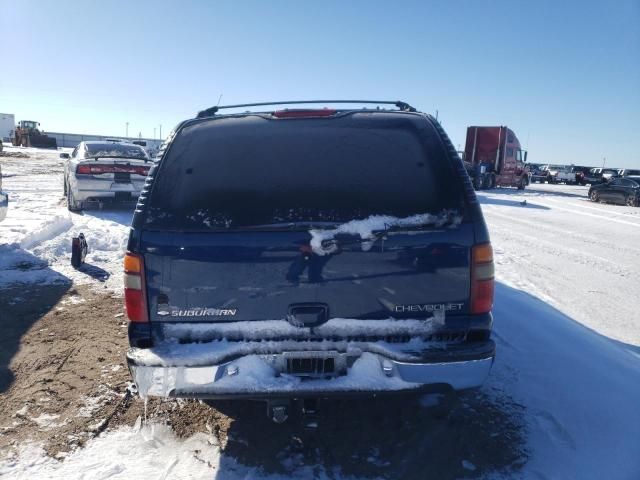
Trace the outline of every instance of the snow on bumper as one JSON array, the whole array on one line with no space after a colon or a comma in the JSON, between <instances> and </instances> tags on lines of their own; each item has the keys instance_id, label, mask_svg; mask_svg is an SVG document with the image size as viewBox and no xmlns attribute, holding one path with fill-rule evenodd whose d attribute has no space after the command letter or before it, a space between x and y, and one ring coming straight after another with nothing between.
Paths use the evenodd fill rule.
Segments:
<instances>
[{"instance_id":1,"label":"snow on bumper","mask_svg":"<svg viewBox=\"0 0 640 480\"><path fill-rule=\"evenodd\" d=\"M379 353L359 352L344 374L330 378L302 378L294 374L284 373L277 368L277 355L252 354L219 364L202 366L173 366L164 364L147 364L140 362L140 349L131 349L127 355L130 370L141 396L206 398L243 397L265 398L285 395L296 396L309 395L398 392L416 390L429 386L451 387L456 390L479 387L489 374L494 359L493 348L479 358L423 363L399 361Z\"/></svg>"}]
</instances>

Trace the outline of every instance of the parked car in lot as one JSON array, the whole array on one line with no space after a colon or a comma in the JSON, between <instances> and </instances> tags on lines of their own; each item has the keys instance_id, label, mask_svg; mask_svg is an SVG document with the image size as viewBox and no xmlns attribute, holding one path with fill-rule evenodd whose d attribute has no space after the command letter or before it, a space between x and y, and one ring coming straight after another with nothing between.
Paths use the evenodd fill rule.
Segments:
<instances>
[{"instance_id":1,"label":"parked car in lot","mask_svg":"<svg viewBox=\"0 0 640 480\"><path fill-rule=\"evenodd\" d=\"M3 221L6 217L8 209L8 194L4 193L2 189L2 173L1 164L0 166L0 221Z\"/></svg>"},{"instance_id":2,"label":"parked car in lot","mask_svg":"<svg viewBox=\"0 0 640 480\"><path fill-rule=\"evenodd\" d=\"M582 166L576 166L571 166L571 170L575 177L574 184L586 185L586 179L592 167Z\"/></svg>"},{"instance_id":3,"label":"parked car in lot","mask_svg":"<svg viewBox=\"0 0 640 480\"><path fill-rule=\"evenodd\" d=\"M547 168L547 179L548 183L573 183L575 180L575 174L572 170L570 166L562 165L549 165Z\"/></svg>"},{"instance_id":4,"label":"parked car in lot","mask_svg":"<svg viewBox=\"0 0 640 480\"><path fill-rule=\"evenodd\" d=\"M607 182L591 186L588 193L590 200L597 202L601 202L614 203L632 206L639 206L640 200L640 176L631 176L623 178L614 178Z\"/></svg>"},{"instance_id":5,"label":"parked car in lot","mask_svg":"<svg viewBox=\"0 0 640 480\"><path fill-rule=\"evenodd\" d=\"M145 179L152 163L146 152L141 146L121 142L87 141L79 144L71 154L63 153L59 157L66 159L64 167L64 192L66 196L68 209L72 211L78 211L92 204L111 203L135 203L144 185Z\"/></svg>"},{"instance_id":6,"label":"parked car in lot","mask_svg":"<svg viewBox=\"0 0 640 480\"><path fill-rule=\"evenodd\" d=\"M340 108L267 110L220 115L224 107L213 107L182 123L169 136L151 170L134 215L125 262L125 306L130 323L127 362L141 395L208 399L247 398L267 401L269 415L278 422L286 418L291 398L315 400L324 396L433 391L449 392L481 386L492 365L495 347L491 335L494 280L492 250L479 202L459 156L438 121L398 101L398 110Z\"/></svg>"},{"instance_id":7,"label":"parked car in lot","mask_svg":"<svg viewBox=\"0 0 640 480\"><path fill-rule=\"evenodd\" d=\"M548 165L536 164L529 164L530 176L531 183L539 182L540 183L544 183L547 179L547 169Z\"/></svg>"},{"instance_id":8,"label":"parked car in lot","mask_svg":"<svg viewBox=\"0 0 640 480\"><path fill-rule=\"evenodd\" d=\"M603 168L601 174L601 178L603 182L605 182L610 180L621 176L619 172L620 169L614 168Z\"/></svg>"},{"instance_id":9,"label":"parked car in lot","mask_svg":"<svg viewBox=\"0 0 640 480\"><path fill-rule=\"evenodd\" d=\"M602 175L603 168L595 167L591 168L588 174L586 174L584 179L586 184L590 184L593 185L598 184L603 182Z\"/></svg>"},{"instance_id":10,"label":"parked car in lot","mask_svg":"<svg viewBox=\"0 0 640 480\"><path fill-rule=\"evenodd\" d=\"M640 176L640 169L620 169L619 168L618 173L620 177L637 176Z\"/></svg>"}]
</instances>

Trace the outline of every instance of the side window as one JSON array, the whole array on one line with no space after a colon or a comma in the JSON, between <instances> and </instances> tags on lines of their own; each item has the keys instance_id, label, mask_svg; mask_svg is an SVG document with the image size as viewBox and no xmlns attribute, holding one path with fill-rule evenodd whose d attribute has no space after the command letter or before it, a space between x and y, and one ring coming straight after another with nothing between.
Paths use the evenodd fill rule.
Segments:
<instances>
[{"instance_id":1,"label":"side window","mask_svg":"<svg viewBox=\"0 0 640 480\"><path fill-rule=\"evenodd\" d=\"M80 147L76 147L73 151L71 155L71 158L76 158L78 152L78 148Z\"/></svg>"},{"instance_id":2,"label":"side window","mask_svg":"<svg viewBox=\"0 0 640 480\"><path fill-rule=\"evenodd\" d=\"M625 179L621 179L623 180L619 180L620 185L624 186L625 187L631 187L633 186L633 182L632 181Z\"/></svg>"},{"instance_id":3,"label":"side window","mask_svg":"<svg viewBox=\"0 0 640 480\"><path fill-rule=\"evenodd\" d=\"M616 179L613 179L610 183L611 186L619 186L621 185L621 181Z\"/></svg>"}]
</instances>

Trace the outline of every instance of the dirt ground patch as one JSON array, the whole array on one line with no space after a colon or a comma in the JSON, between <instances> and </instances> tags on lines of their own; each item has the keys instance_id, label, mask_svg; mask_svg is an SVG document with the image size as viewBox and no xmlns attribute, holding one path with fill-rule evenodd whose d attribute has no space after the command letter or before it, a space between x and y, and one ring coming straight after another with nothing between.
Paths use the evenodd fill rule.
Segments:
<instances>
[{"instance_id":1,"label":"dirt ground patch","mask_svg":"<svg viewBox=\"0 0 640 480\"><path fill-rule=\"evenodd\" d=\"M222 452L218 472L240 463L266 472L287 474L306 466L371 478L423 478L427 474L442 478L476 477L485 472L518 470L526 460L520 408L507 399L496 401L479 392L462 395L451 413L440 419L416 397L385 397L360 400L329 400L321 402L316 430L310 433L296 415L284 425L276 425L267 418L265 404L256 402L214 402L213 407L197 401L151 399L146 403L130 391L130 379L124 357L128 345L121 298L86 287L56 284L3 290L0 294L0 346L5 354L1 357L4 379L0 386L0 456L12 453L22 442L40 441L49 455L60 459L103 431L134 424L140 418L170 425L180 438L200 432L209 433Z\"/></svg>"},{"instance_id":2,"label":"dirt ground patch","mask_svg":"<svg viewBox=\"0 0 640 480\"><path fill-rule=\"evenodd\" d=\"M0 328L0 346L3 352L13 352L2 357L3 380L0 387L0 451L28 440L43 441L48 452L53 456L79 445L104 428L111 408L123 398L129 379L123 356L126 348L126 322L122 314L122 299L83 287L72 288L64 283L3 289L0 295L0 306L2 313Z\"/></svg>"}]
</instances>

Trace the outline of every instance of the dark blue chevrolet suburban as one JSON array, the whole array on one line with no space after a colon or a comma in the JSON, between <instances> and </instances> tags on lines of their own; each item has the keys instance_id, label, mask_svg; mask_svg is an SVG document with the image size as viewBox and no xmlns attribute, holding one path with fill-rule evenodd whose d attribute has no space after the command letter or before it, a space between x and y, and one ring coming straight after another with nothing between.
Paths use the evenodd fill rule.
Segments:
<instances>
[{"instance_id":1,"label":"dark blue chevrolet suburban","mask_svg":"<svg viewBox=\"0 0 640 480\"><path fill-rule=\"evenodd\" d=\"M219 114L224 107L213 107L178 125L161 148L136 207L125 262L125 300L129 323L128 366L141 395L207 399L241 398L266 400L325 397L339 395L461 390L480 386L490 372L495 350L491 334L494 281L493 255L481 209L462 162L438 121L402 102L377 102L377 108L348 107L330 100L321 107L246 111L246 104L242 113Z\"/></svg>"}]
</instances>

